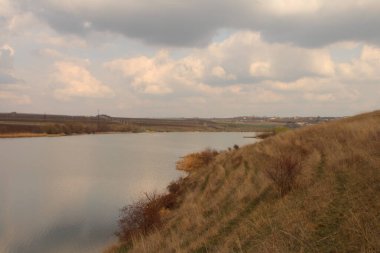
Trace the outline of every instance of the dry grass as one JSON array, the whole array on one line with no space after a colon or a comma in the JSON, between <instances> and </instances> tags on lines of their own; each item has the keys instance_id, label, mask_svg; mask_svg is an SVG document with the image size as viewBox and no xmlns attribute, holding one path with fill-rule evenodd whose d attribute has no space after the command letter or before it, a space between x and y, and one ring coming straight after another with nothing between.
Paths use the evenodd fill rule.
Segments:
<instances>
[{"instance_id":1,"label":"dry grass","mask_svg":"<svg viewBox=\"0 0 380 253\"><path fill-rule=\"evenodd\" d=\"M223 152L215 157L213 162L192 171L184 185L185 190L178 207L167 216L160 229L154 230L142 237L135 238L130 248L118 247L111 252L276 252L380 252L380 111L341 120L282 133L267 139L259 143L228 152ZM267 171L276 168L281 170L281 164L288 164L285 168L291 167L299 161L303 164L300 168L296 166L297 176L292 179L291 187L287 189L287 194L279 197L275 181L268 177Z\"/></svg>"},{"instance_id":2,"label":"dry grass","mask_svg":"<svg viewBox=\"0 0 380 253\"><path fill-rule=\"evenodd\" d=\"M196 170L209 165L214 159L218 154L217 150L207 149L205 150L200 152L194 153L187 155L177 162L176 167L178 170L182 170L188 172ZM237 144L235 149L239 149L238 148Z\"/></svg>"},{"instance_id":3,"label":"dry grass","mask_svg":"<svg viewBox=\"0 0 380 253\"><path fill-rule=\"evenodd\" d=\"M38 133L2 133L4 134L0 134L0 138L16 138L33 137L48 137L57 136L61 136L60 134L56 134Z\"/></svg>"},{"instance_id":4,"label":"dry grass","mask_svg":"<svg viewBox=\"0 0 380 253\"><path fill-rule=\"evenodd\" d=\"M273 181L274 185L281 196L283 196L289 192L295 187L296 181L297 176L301 173L301 163L299 158L293 154L288 153L284 152L276 156L273 162L273 166L268 166L264 171L268 178Z\"/></svg>"}]
</instances>

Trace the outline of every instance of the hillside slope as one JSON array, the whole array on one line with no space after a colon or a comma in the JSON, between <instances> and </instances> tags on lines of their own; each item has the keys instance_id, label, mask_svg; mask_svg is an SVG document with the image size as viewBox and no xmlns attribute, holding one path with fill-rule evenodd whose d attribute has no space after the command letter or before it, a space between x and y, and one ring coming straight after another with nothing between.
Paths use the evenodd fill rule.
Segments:
<instances>
[{"instance_id":1,"label":"hillside slope","mask_svg":"<svg viewBox=\"0 0 380 253\"><path fill-rule=\"evenodd\" d=\"M285 132L267 139L259 143L219 154L211 165L199 169L190 173L185 183L186 192L182 195L180 205L177 209L165 212L163 227L134 241L133 246L128 252L288 252L380 252L380 110L337 121ZM299 162L300 168L299 174L292 183L287 191L281 193L268 175L268 170L281 167L281 163L286 163L286 158ZM126 247L122 246L114 252L127 252Z\"/></svg>"}]
</instances>

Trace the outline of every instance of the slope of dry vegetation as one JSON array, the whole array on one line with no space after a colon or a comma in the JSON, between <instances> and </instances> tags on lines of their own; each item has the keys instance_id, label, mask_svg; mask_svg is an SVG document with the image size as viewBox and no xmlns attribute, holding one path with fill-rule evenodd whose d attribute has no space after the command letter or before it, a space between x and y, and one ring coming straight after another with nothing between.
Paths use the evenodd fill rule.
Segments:
<instances>
[{"instance_id":1,"label":"slope of dry vegetation","mask_svg":"<svg viewBox=\"0 0 380 253\"><path fill-rule=\"evenodd\" d=\"M176 199L177 207L166 209L161 215L160 225L144 235L135 234L129 242L121 241L120 245L108 250L111 252L269 252L380 252L380 111L342 120L282 133L266 139L262 142L235 150L220 153L208 165L192 170L186 180L181 182L182 192Z\"/></svg>"}]
</instances>

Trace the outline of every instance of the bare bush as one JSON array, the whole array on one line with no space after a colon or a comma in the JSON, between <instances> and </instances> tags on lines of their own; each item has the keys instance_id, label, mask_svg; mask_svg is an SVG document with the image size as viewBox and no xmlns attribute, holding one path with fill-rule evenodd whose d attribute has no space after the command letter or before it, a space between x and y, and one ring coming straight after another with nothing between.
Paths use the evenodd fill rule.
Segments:
<instances>
[{"instance_id":1,"label":"bare bush","mask_svg":"<svg viewBox=\"0 0 380 253\"><path fill-rule=\"evenodd\" d=\"M267 167L265 171L266 176L273 182L280 195L283 196L287 194L295 185L296 181L296 177L300 174L302 166L300 160L297 156L287 153L279 153L281 154L277 157L275 159L272 166Z\"/></svg>"},{"instance_id":2,"label":"bare bush","mask_svg":"<svg viewBox=\"0 0 380 253\"><path fill-rule=\"evenodd\" d=\"M127 242L132 240L133 236L137 236L139 234L146 234L151 230L160 226L161 224L160 210L162 209L164 200L162 198L163 196L156 193L147 194L146 192L145 197L123 208L121 212L121 217L119 221L119 226L120 230L117 234L121 240Z\"/></svg>"},{"instance_id":3,"label":"bare bush","mask_svg":"<svg viewBox=\"0 0 380 253\"><path fill-rule=\"evenodd\" d=\"M155 192L151 193L145 193L145 196L137 201L125 207L121 211L121 215L119 221L119 230L116 234L119 238L121 242L127 243L132 241L133 237L140 235L145 235L155 229L160 228L163 223L162 216L163 210L171 210L178 207L178 198L183 191L185 179L180 178L176 181L171 182L167 188L169 193L159 194Z\"/></svg>"}]
</instances>

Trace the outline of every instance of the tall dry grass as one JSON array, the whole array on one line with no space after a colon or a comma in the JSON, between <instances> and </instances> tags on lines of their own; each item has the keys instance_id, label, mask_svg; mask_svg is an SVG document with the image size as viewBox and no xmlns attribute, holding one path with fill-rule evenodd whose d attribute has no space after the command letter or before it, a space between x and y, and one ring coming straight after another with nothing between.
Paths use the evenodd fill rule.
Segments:
<instances>
[{"instance_id":1,"label":"tall dry grass","mask_svg":"<svg viewBox=\"0 0 380 253\"><path fill-rule=\"evenodd\" d=\"M192 171L183 185L184 191L178 208L171 210L161 227L133 240L130 248L117 247L111 252L276 252L380 252L380 110L337 121L281 133L256 144L221 153L215 157L212 163ZM266 171L276 168L281 170L282 163L289 164L284 168L295 167L297 172L291 180L291 187L286 187L286 194L278 194L278 184ZM298 161L303 165L298 168Z\"/></svg>"},{"instance_id":2,"label":"tall dry grass","mask_svg":"<svg viewBox=\"0 0 380 253\"><path fill-rule=\"evenodd\" d=\"M219 153L215 150L209 148L200 152L192 153L183 157L177 162L176 167L179 170L190 172L199 169L203 167L207 167L214 159L218 154Z\"/></svg>"}]
</instances>

